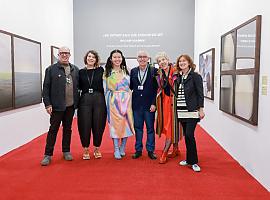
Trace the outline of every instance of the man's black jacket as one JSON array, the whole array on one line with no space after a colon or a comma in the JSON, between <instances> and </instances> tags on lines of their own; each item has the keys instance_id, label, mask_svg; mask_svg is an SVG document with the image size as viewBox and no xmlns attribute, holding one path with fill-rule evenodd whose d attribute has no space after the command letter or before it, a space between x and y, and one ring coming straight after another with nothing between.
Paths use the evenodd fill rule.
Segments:
<instances>
[{"instance_id":1,"label":"man's black jacket","mask_svg":"<svg viewBox=\"0 0 270 200\"><path fill-rule=\"evenodd\" d=\"M43 86L43 92L42 94L45 107L52 106L53 110L56 111L65 111L66 107L65 95L66 87L66 78L65 71L62 65L58 62L57 63L50 66L46 69L44 81ZM74 108L77 108L78 103L79 99L79 92L78 88L79 78L79 70L75 65L69 64L70 66L70 72L72 77L73 83Z\"/></svg>"}]
</instances>

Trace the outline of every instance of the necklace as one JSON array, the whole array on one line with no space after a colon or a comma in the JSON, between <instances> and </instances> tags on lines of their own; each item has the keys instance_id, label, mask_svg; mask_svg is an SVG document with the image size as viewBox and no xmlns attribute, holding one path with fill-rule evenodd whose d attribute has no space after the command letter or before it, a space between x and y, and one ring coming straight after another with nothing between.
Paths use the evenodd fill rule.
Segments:
<instances>
[{"instance_id":1,"label":"necklace","mask_svg":"<svg viewBox=\"0 0 270 200\"><path fill-rule=\"evenodd\" d=\"M92 67L86 66L86 69L95 69L95 66L90 66Z\"/></svg>"},{"instance_id":2,"label":"necklace","mask_svg":"<svg viewBox=\"0 0 270 200\"><path fill-rule=\"evenodd\" d=\"M114 73L119 73L123 70L121 69L117 70L113 70Z\"/></svg>"}]
</instances>

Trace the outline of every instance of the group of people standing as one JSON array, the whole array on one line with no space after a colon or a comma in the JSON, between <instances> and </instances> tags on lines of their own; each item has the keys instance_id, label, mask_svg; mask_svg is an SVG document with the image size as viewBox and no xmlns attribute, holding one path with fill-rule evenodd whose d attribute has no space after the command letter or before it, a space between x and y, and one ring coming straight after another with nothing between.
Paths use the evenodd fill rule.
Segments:
<instances>
[{"instance_id":1,"label":"group of people standing","mask_svg":"<svg viewBox=\"0 0 270 200\"><path fill-rule=\"evenodd\" d=\"M91 133L93 138L94 154L95 159L103 157L99 148L102 141L103 133L108 120L110 136L113 142L115 159L121 159L126 155L125 150L128 137L136 135L135 152L131 158L136 159L142 156L144 124L145 122L147 133L146 148L149 159L157 159L155 152L155 132L159 135L165 134L165 145L159 160L160 165L166 163L169 158L174 158L180 154L178 144L183 133L185 137L186 149L186 160L180 161L180 165L190 165L195 172L200 171L194 134L197 123L204 117L204 101L202 79L200 75L194 71L195 65L188 55L179 55L175 67L170 63L166 52L161 52L156 55L156 61L159 65L159 69L149 66L149 54L145 51L139 51L137 55L138 67L133 68L129 73L123 53L117 49L111 52L104 69L100 65L100 59L97 52L93 50L87 52L84 58L85 68L79 70L76 66L69 63L70 51L68 47L61 47L58 54L59 58L57 63L49 66L46 70L43 88L43 100L47 111L50 115L50 126L47 136L44 159L40 162L42 166L50 165L57 134L61 121L63 128L62 149L64 160L74 160L70 152L71 131L72 121L75 109L77 108L78 126L83 152L82 158L86 160L90 159L89 149ZM174 149L169 153L170 146ZM154 127L156 121L156 132Z\"/></svg>"}]
</instances>

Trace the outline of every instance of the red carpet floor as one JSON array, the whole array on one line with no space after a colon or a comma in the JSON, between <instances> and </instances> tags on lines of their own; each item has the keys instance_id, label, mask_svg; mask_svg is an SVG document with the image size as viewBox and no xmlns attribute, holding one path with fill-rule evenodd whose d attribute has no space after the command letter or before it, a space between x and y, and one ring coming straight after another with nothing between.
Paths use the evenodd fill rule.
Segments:
<instances>
[{"instance_id":1,"label":"red carpet floor","mask_svg":"<svg viewBox=\"0 0 270 200\"><path fill-rule=\"evenodd\" d=\"M188 167L179 166L178 162L185 157L184 141L181 141L181 149L182 153L181 158L171 159L167 164L161 165L156 161L149 160L145 151L143 157L136 160L132 160L131 156L134 151L134 137L130 138L127 145L127 156L122 160L115 160L113 157L113 147L107 129L104 135L101 150L103 154L103 158L97 161L92 157L88 162L81 159L82 152L77 131L77 126L75 121L72 142L72 152L74 157L74 161L70 162L63 160L61 150L61 134L59 134L52 163L47 167L41 167L39 164L43 156L46 134L15 150L1 157L0 158L0 200L63 200L82 200L86 199L101 200L149 200L212 199L230 199L246 199L244 200L254 199L259 200L270 199L270 194L230 156L201 128L197 128L196 136L200 163L202 170L200 173L195 173ZM157 139L156 144L157 153L159 156L163 147L164 138Z\"/></svg>"}]
</instances>

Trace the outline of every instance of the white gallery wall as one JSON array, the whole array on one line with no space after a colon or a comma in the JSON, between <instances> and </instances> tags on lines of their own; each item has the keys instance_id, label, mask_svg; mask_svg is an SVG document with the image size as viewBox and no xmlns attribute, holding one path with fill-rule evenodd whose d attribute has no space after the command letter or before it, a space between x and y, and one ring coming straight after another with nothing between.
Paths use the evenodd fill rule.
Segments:
<instances>
[{"instance_id":1,"label":"white gallery wall","mask_svg":"<svg viewBox=\"0 0 270 200\"><path fill-rule=\"evenodd\" d=\"M261 86L262 76L268 76L268 81L267 86L269 87L270 63L269 49L270 39L270 7L268 5L269 0L228 0L224 1L208 0L195 0L195 46L194 59L197 64L199 60L199 54L211 48L216 48L215 72L214 101L205 99L205 107L206 117L200 124L215 140L255 178L265 187L270 191L270 174L269 170L270 162L270 133L269 129L270 121L270 99L269 88L267 95L262 95ZM219 110L219 96L220 52L221 36L232 29L252 18L257 15L262 15L261 43L260 66L259 106L258 115L258 126L253 126L247 123L229 115Z\"/></svg>"},{"instance_id":2,"label":"white gallery wall","mask_svg":"<svg viewBox=\"0 0 270 200\"><path fill-rule=\"evenodd\" d=\"M45 68L50 65L51 60L50 49L50 45L59 46L67 46L71 48L71 52L73 52L73 0L48 0L44 1L38 0L0 0L0 29L9 32L37 41L41 43L42 73L42 77L44 77ZM16 148L28 142L47 131L49 126L49 117L46 113L43 104L38 104L36 105L30 106L10 111L0 113L0 156L15 148Z\"/></svg>"}]
</instances>

